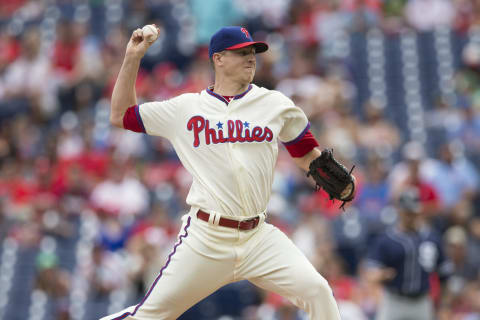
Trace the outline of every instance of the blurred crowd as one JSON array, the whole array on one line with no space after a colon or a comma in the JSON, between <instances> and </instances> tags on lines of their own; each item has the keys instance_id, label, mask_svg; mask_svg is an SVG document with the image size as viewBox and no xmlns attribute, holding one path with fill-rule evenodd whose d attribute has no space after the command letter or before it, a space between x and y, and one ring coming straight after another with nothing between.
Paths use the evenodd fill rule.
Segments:
<instances>
[{"instance_id":1,"label":"blurred crowd","mask_svg":"<svg viewBox=\"0 0 480 320\"><path fill-rule=\"evenodd\" d=\"M313 132L322 146L334 148L336 156L349 166L356 164L355 174L358 181L357 197L344 214L323 192L314 192L313 185L295 165L283 147L280 151L269 209L269 220L288 234L332 286L345 319L373 319L382 294L380 286L367 282L363 261L373 240L383 230L395 222L396 214L392 201L404 189L413 186L419 190L422 203L422 222L435 230L443 240L444 249L455 266L451 277L431 292L445 319L466 320L480 319L480 49L468 45L455 72L455 99L446 99L439 94L434 105L425 105L428 133L441 138L437 148L427 148L424 141L414 141L374 99L366 98L348 72L346 55L337 49L338 32L348 35L377 28L388 36L408 31L428 32L443 26L452 29L452 37L471 34L480 26L480 1L474 0L142 0L132 1L0 0L0 240L13 239L19 246L38 249L34 287L52 299L67 301L76 277L85 280L91 296L102 298L119 291L134 292L133 304L148 289L176 240L181 215L188 211L184 201L192 179L181 166L170 144L165 140L115 129L109 125L109 100L129 36L135 28L154 22L161 30L160 36L143 60L136 85L139 102L165 99L184 92L199 92L213 83L207 50L209 37L222 25L245 25L255 39L267 41L272 49L258 57L255 84L284 92L305 111L311 122ZM78 222L89 220L93 240L85 263L76 262L76 268L61 268L55 252L46 252L40 245L45 235L60 241L79 239ZM249 305L230 317L242 319L299 319L303 317L288 302L273 294L249 291ZM57 319L72 319L60 302Z\"/></svg>"}]
</instances>

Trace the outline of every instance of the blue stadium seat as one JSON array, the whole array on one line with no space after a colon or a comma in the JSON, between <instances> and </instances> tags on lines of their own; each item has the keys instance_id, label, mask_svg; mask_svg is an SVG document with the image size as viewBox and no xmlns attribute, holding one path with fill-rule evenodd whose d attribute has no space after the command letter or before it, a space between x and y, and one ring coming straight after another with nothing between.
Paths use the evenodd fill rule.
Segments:
<instances>
[{"instance_id":1,"label":"blue stadium seat","mask_svg":"<svg viewBox=\"0 0 480 320\"><path fill-rule=\"evenodd\" d=\"M30 302L30 298L34 285L35 271L35 261L38 250L35 248L19 248L16 267L15 265L15 273L13 279L13 285L9 293L9 302L6 307L3 319L16 320L28 319L28 314Z\"/></svg>"},{"instance_id":2,"label":"blue stadium seat","mask_svg":"<svg viewBox=\"0 0 480 320\"><path fill-rule=\"evenodd\" d=\"M422 101L423 105L427 111L432 108L436 97L439 93L438 63L434 40L434 36L433 32L425 32L417 34L417 42L419 58L419 67Z\"/></svg>"}]
</instances>

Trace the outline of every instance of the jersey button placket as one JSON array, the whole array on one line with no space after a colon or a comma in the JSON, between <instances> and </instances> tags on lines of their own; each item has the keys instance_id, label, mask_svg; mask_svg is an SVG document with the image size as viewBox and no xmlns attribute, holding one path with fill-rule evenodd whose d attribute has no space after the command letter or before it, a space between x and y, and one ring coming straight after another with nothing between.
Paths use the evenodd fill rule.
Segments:
<instances>
[{"instance_id":1,"label":"jersey button placket","mask_svg":"<svg viewBox=\"0 0 480 320\"><path fill-rule=\"evenodd\" d=\"M231 163L233 168L235 168L233 175L234 175L236 180L238 189L240 192L241 201L244 208L247 208L246 203L245 197L246 191L242 178L244 175L245 168L236 159L235 153L239 151L240 146L240 142L235 142L233 143L229 143L229 150ZM228 118L229 119L233 120L233 107L236 103L236 99L232 99L229 104L227 108L225 123L227 123Z\"/></svg>"},{"instance_id":2,"label":"jersey button placket","mask_svg":"<svg viewBox=\"0 0 480 320\"><path fill-rule=\"evenodd\" d=\"M231 169L232 168L234 168L234 172L232 173L235 178L236 182L236 186L239 191L243 190L241 189L241 183L237 174L238 170L238 166L234 156L234 149L235 143L228 142L226 143L228 156L227 157L229 161ZM231 117L231 109L229 104L226 109L226 111L223 118L223 122L226 126L228 129L228 121ZM242 196L242 204L244 204L244 200Z\"/></svg>"}]
</instances>

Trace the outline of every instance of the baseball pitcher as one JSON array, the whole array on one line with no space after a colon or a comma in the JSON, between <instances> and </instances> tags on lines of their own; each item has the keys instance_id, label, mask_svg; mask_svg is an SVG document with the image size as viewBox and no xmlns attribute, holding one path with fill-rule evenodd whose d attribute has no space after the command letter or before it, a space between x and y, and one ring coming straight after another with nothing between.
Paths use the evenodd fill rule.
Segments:
<instances>
[{"instance_id":1,"label":"baseball pitcher","mask_svg":"<svg viewBox=\"0 0 480 320\"><path fill-rule=\"evenodd\" d=\"M102 320L158 320L175 319L192 306L224 285L245 279L266 290L273 291L285 297L315 320L331 320L340 319L338 308L328 283L284 233L265 221L278 151L278 140L284 144L298 166L308 172L320 187L324 188L332 198L347 201L353 200L355 181L353 176L333 158L332 150L319 151L317 142L309 129L309 123L303 111L280 92L259 87L251 83L254 77L256 66L255 54L268 50L267 43L254 41L247 30L241 27L224 27L211 37L209 54L215 73L215 83L201 92L183 94L166 101L136 104L135 83L141 59L156 37L143 35L145 28L134 31L127 46L125 57L113 91L111 103L111 123L116 127L166 138L171 142L181 162L194 178L186 200L191 209L182 219L183 223L176 242L164 266L143 299L136 305L104 318Z\"/></svg>"}]
</instances>

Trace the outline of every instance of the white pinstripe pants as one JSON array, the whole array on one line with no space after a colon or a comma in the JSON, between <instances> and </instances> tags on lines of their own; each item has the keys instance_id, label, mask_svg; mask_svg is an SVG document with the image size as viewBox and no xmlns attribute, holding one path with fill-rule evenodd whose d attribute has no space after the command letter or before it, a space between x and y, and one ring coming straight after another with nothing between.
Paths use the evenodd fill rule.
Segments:
<instances>
[{"instance_id":1,"label":"white pinstripe pants","mask_svg":"<svg viewBox=\"0 0 480 320\"><path fill-rule=\"evenodd\" d=\"M298 307L306 311L311 320L335 320L340 319L339 311L328 283L315 269L307 259L286 235L271 224L261 223L254 230L242 231L213 225L197 219L194 215L184 215L178 240L164 267L143 300L137 306L132 306L115 314L103 318L100 320L166 320L175 319L195 304L221 287L229 283L246 279L264 289L275 292L285 297Z\"/></svg>"}]
</instances>

